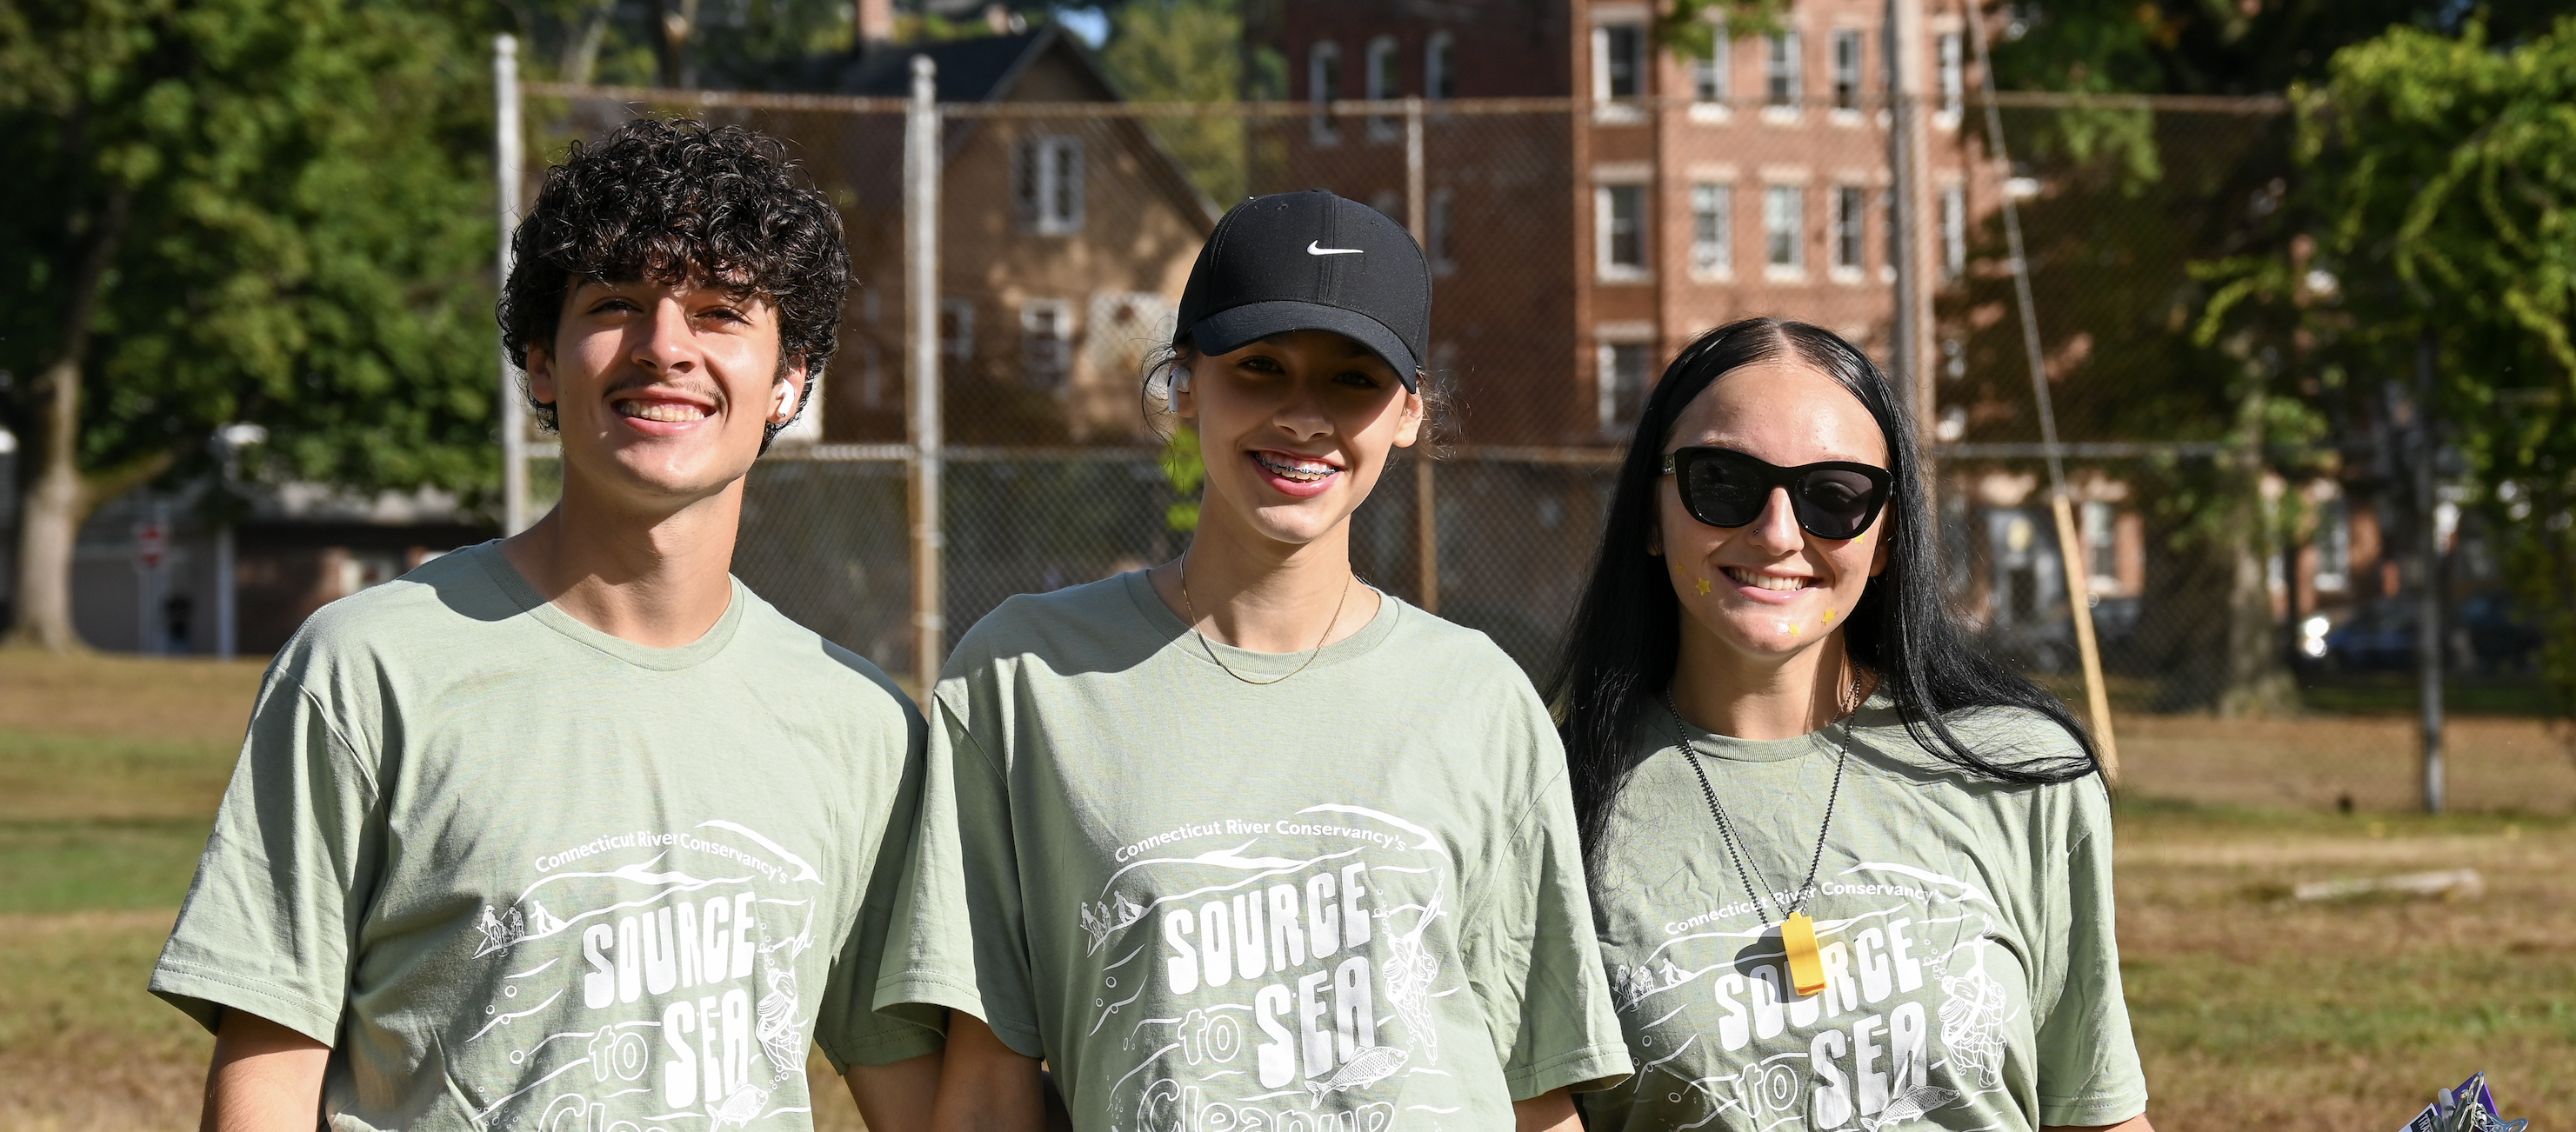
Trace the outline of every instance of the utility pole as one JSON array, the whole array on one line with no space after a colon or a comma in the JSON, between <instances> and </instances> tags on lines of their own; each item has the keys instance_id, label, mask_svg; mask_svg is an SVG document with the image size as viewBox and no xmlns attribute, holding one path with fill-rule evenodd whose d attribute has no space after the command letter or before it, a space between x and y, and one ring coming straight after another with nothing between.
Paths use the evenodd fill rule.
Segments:
<instances>
[{"instance_id":1,"label":"utility pole","mask_svg":"<svg viewBox=\"0 0 2576 1132\"><path fill-rule=\"evenodd\" d=\"M2419 581L2417 638L2423 802L2426 813L2441 814L2445 807L2442 617L2443 577L2440 532L2437 528L2439 440L2431 418L2435 391L2435 342L2428 331L2417 339L2416 389L2409 424L2413 497L2416 505L2415 539Z\"/></svg>"},{"instance_id":2,"label":"utility pole","mask_svg":"<svg viewBox=\"0 0 2576 1132\"><path fill-rule=\"evenodd\" d=\"M905 289L908 374L907 390L912 452L911 483L914 652L915 688L925 699L938 680L944 661L944 529L942 519L943 434L941 357L939 335L939 200L941 175L935 63L925 55L915 55L911 61L912 83L904 136L904 253L908 276Z\"/></svg>"},{"instance_id":3,"label":"utility pole","mask_svg":"<svg viewBox=\"0 0 2576 1132\"><path fill-rule=\"evenodd\" d=\"M1439 553L1437 519L1436 475L1427 435L1416 444L1413 457L1415 481L1417 580L1418 600L1425 611L1437 614L1439 607ZM1405 99L1407 223L1410 233L1427 255L1430 251L1424 145L1424 99L1415 95ZM1424 357L1425 382L1431 379L1427 371L1430 359Z\"/></svg>"},{"instance_id":4,"label":"utility pole","mask_svg":"<svg viewBox=\"0 0 2576 1132\"><path fill-rule=\"evenodd\" d=\"M513 239L520 212L523 152L516 40L505 34L495 36L493 68L496 105L495 147L498 233L497 274L499 287L506 289L513 264ZM498 402L497 406L502 458L503 534L517 534L529 525L526 422L527 410L519 374L504 348L500 353Z\"/></svg>"}]
</instances>

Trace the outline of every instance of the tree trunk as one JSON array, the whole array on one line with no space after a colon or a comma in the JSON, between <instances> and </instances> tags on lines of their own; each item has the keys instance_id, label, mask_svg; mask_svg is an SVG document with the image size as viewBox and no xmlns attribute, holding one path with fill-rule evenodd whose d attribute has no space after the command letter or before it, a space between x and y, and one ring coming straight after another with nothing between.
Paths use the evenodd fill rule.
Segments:
<instances>
[{"instance_id":1,"label":"tree trunk","mask_svg":"<svg viewBox=\"0 0 2576 1132\"><path fill-rule=\"evenodd\" d=\"M590 83L608 23L615 10L614 0L597 0L583 9L576 23L569 29L560 62L561 81L574 85L586 85Z\"/></svg>"},{"instance_id":2,"label":"tree trunk","mask_svg":"<svg viewBox=\"0 0 2576 1132\"><path fill-rule=\"evenodd\" d=\"M2266 715L2293 711L2297 704L2295 683L2283 659L2267 576L2268 558L2258 479L2250 477L2229 528L2227 555L2230 561L2226 651L2228 679L2218 704L2221 714L2234 717Z\"/></svg>"},{"instance_id":3,"label":"tree trunk","mask_svg":"<svg viewBox=\"0 0 2576 1132\"><path fill-rule=\"evenodd\" d=\"M73 277L61 346L40 377L47 399L43 428L34 445L41 469L22 495L16 624L6 638L7 643L35 645L62 654L83 648L71 622L70 577L76 532L98 500L79 469L81 371L106 273L126 228L132 192L121 188L111 195L102 213L81 228L80 255Z\"/></svg>"}]
</instances>

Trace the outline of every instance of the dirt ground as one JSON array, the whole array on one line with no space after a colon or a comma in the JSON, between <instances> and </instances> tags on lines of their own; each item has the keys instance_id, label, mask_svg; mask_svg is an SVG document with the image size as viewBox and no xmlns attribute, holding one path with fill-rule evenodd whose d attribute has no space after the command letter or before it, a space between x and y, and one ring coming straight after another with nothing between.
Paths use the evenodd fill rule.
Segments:
<instances>
[{"instance_id":1,"label":"dirt ground","mask_svg":"<svg viewBox=\"0 0 2576 1132\"><path fill-rule=\"evenodd\" d=\"M2545 1130L2576 1126L2576 869L2576 762L2549 729L2529 720L2469 717L2452 721L2450 786L2457 817L2414 817L2417 775L2411 717L2332 717L2244 722L2132 715L2119 720L2125 776L2117 832L2122 967L2157 1126L2167 1132L2398 1129L2434 1088L2486 1068L2507 1111ZM0 972L0 1130L182 1129L194 1126L209 1040L194 1024L142 990L239 741L259 666L0 654ZM2486 892L2472 899L2299 902L2286 896L2299 883L2458 867L2479 870ZM815 1062L817 1125L839 1132L861 1128L849 1098Z\"/></svg>"}]
</instances>

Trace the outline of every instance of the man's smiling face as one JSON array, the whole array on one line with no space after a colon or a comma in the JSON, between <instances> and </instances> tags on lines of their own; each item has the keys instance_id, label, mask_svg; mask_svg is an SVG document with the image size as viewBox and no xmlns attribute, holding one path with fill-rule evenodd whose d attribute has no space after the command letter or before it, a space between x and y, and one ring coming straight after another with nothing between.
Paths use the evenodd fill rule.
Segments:
<instances>
[{"instance_id":1,"label":"man's smiling face","mask_svg":"<svg viewBox=\"0 0 2576 1132\"><path fill-rule=\"evenodd\" d=\"M531 396L555 406L568 486L575 479L646 510L677 507L724 490L743 476L761 451L767 424L791 419L806 380L801 363L782 366L776 310L762 297L740 294L695 277L678 282L576 280L567 290L554 342L529 345L527 366Z\"/></svg>"}]
</instances>

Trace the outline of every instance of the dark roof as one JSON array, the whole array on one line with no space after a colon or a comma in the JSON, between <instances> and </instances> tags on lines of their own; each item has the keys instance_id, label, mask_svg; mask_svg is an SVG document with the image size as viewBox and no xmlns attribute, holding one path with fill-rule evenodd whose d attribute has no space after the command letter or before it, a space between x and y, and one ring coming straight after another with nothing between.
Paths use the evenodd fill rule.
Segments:
<instances>
[{"instance_id":1,"label":"dark roof","mask_svg":"<svg viewBox=\"0 0 2576 1132\"><path fill-rule=\"evenodd\" d=\"M1044 25L1026 32L894 47L875 51L845 68L835 85L839 92L866 97L908 97L911 89L911 57L928 56L936 66L937 102L984 102L1002 97L1024 69L1063 36L1055 25ZM1100 78L1085 51L1071 52Z\"/></svg>"}]
</instances>

